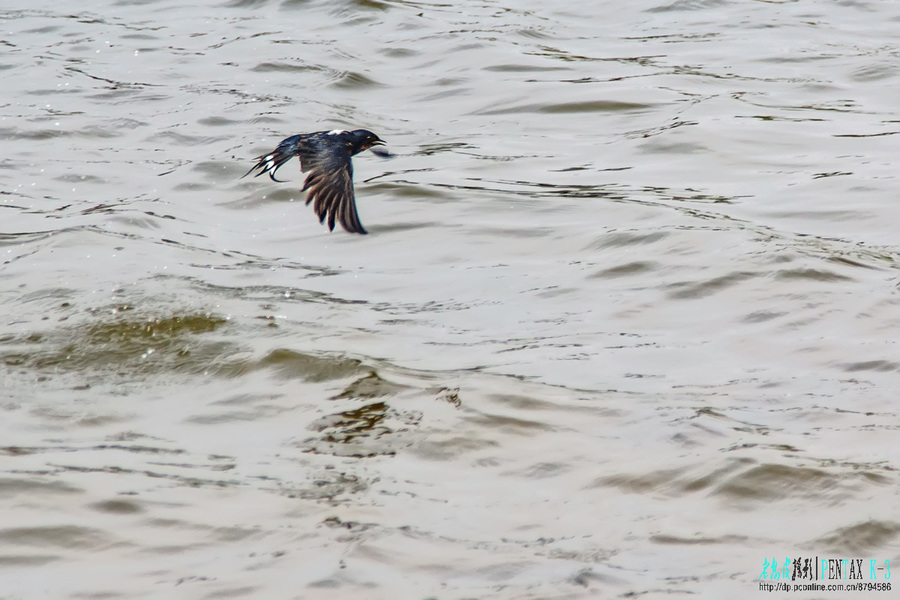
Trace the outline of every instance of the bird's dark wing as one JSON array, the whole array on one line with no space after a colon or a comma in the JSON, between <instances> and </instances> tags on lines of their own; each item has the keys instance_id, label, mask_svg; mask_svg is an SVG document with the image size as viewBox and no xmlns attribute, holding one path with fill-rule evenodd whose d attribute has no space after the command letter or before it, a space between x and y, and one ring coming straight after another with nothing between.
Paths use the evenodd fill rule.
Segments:
<instances>
[{"instance_id":1,"label":"bird's dark wing","mask_svg":"<svg viewBox=\"0 0 900 600\"><path fill-rule=\"evenodd\" d=\"M301 160L304 168L311 171L304 184L303 191L309 190L306 204L313 202L314 211L323 224L327 217L329 230L333 230L337 220L347 232L363 234L367 233L360 222L356 206L352 178L351 156L345 146L330 146L301 151Z\"/></svg>"},{"instance_id":2,"label":"bird's dark wing","mask_svg":"<svg viewBox=\"0 0 900 600\"><path fill-rule=\"evenodd\" d=\"M243 177L257 171L254 176L258 176L267 173L272 180L278 182L284 182L275 178L275 172L285 163L295 156L299 156L301 152L301 145L306 136L302 134L284 139L275 150L262 156L256 157L257 162ZM303 170L302 159L301 157L301 170Z\"/></svg>"}]
</instances>

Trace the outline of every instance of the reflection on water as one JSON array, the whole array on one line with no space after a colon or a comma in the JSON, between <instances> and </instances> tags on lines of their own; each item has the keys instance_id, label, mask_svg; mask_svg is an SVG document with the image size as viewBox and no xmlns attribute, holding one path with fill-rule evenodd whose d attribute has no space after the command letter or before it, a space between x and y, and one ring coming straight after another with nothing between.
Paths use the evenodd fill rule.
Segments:
<instances>
[{"instance_id":1,"label":"reflection on water","mask_svg":"<svg viewBox=\"0 0 900 600\"><path fill-rule=\"evenodd\" d=\"M21 349L3 354L3 361L10 366L22 366L42 372L57 370L80 372L98 370L116 370L120 372L135 372L202 371L210 361L223 351L219 347L202 350L192 345L189 338L194 335L215 330L224 324L226 320L206 315L187 315L164 318L134 320L114 318L109 322L101 322L70 330L60 330L49 334L33 333L22 339L5 340L4 345ZM133 307L125 305L116 307L115 312L128 311Z\"/></svg>"},{"instance_id":2,"label":"reflection on water","mask_svg":"<svg viewBox=\"0 0 900 600\"><path fill-rule=\"evenodd\" d=\"M896 516L895 406L898 251L895 232L897 136L895 18L883 4L661 2L606 6L257 1L195 6L167 0L61 9L49 4L6 11L0 42L8 92L0 106L0 265L0 589L10 597L215 597L582 598L694 594L725 598L756 593L765 557L899 559L900 525ZM299 168L283 168L285 183L240 179L256 157L289 134L333 128L372 128L390 143L390 152L354 158L359 210L371 236L328 235L308 215Z\"/></svg>"}]
</instances>

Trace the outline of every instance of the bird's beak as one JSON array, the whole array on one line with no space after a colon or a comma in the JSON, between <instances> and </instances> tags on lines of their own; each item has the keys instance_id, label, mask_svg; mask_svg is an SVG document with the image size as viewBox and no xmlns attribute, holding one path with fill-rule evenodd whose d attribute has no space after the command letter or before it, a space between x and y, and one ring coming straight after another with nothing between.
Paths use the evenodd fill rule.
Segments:
<instances>
[{"instance_id":1,"label":"bird's beak","mask_svg":"<svg viewBox=\"0 0 900 600\"><path fill-rule=\"evenodd\" d=\"M375 149L375 146L386 146L386 143L382 139L377 139L373 141L369 147L372 153L383 158L388 158L392 156L392 155L388 150L380 148Z\"/></svg>"}]
</instances>

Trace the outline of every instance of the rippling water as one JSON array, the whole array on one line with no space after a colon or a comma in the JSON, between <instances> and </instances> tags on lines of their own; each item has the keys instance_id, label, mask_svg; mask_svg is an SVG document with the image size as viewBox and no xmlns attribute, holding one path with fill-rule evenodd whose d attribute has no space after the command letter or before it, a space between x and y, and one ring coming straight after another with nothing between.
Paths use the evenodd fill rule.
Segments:
<instances>
[{"instance_id":1,"label":"rippling water","mask_svg":"<svg viewBox=\"0 0 900 600\"><path fill-rule=\"evenodd\" d=\"M878 2L727 2L715 0L589 4L468 2L454 5L395 1L99 1L78 8L40 1L1 13L0 182L0 598L441 598L751 597L766 557L807 556L900 560L896 393L900 315L897 181L900 69L895 4ZM390 143L391 157L360 154L354 161L359 212L370 236L328 233L305 204L295 163L279 172L288 184L240 176L286 135L335 128L368 127Z\"/></svg>"}]
</instances>

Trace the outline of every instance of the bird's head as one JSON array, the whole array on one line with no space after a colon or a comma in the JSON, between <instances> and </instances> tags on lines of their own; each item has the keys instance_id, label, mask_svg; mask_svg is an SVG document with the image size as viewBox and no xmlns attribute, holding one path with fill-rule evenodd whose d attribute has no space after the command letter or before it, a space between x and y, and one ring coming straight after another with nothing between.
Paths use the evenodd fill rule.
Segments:
<instances>
[{"instance_id":1,"label":"bird's head","mask_svg":"<svg viewBox=\"0 0 900 600\"><path fill-rule=\"evenodd\" d=\"M384 141L380 139L377 135L370 131L362 129L351 131L352 137L351 145L352 155L361 152L374 146L381 146L386 145Z\"/></svg>"}]
</instances>

